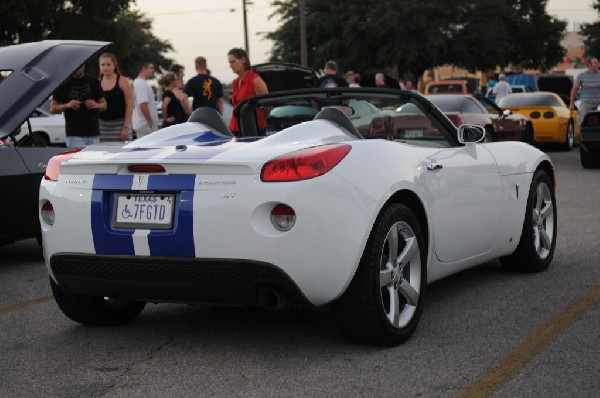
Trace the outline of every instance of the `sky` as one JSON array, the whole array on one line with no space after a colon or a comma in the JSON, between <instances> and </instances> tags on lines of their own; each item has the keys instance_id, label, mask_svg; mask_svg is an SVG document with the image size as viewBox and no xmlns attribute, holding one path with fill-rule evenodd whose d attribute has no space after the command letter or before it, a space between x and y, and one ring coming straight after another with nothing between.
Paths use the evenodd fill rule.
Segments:
<instances>
[{"instance_id":1,"label":"sky","mask_svg":"<svg viewBox=\"0 0 600 398\"><path fill-rule=\"evenodd\" d=\"M244 47L244 28L242 6L244 0L137 0L135 6L153 20L153 34L163 40L167 40L174 46L174 51L166 55L186 67L185 80L195 75L194 58L200 55L207 58L208 66L213 75L225 83L230 83L237 76L231 72L227 62L227 52L234 47ZM270 4L272 0L252 0L253 5L247 6L247 22L250 60L253 65L268 61L272 43L262 37L261 33L276 30L280 22L276 16L269 18L274 11ZM594 0L549 0L547 4L547 14L569 21L568 30L572 30L576 24L594 22L598 20L598 14L591 6Z\"/></svg>"}]
</instances>

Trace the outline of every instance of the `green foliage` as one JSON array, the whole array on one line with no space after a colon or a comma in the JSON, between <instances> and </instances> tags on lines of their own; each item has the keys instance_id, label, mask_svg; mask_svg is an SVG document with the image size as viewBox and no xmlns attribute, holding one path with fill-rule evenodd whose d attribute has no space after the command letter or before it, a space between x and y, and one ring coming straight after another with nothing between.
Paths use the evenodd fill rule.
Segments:
<instances>
[{"instance_id":1,"label":"green foliage","mask_svg":"<svg viewBox=\"0 0 600 398\"><path fill-rule=\"evenodd\" d=\"M420 75L429 68L446 64L452 64L472 71L489 69L510 64L531 68L547 68L559 62L565 52L559 44L567 23L551 17L546 13L546 0L429 0L425 1L403 0L379 0L375 2L348 0L341 2L326 2L318 0L305 0L309 66L319 70L328 59L335 59L342 70L352 69L361 73L383 71L397 75ZM273 0L274 14L281 22L280 28L264 36L274 41L272 61L300 62L299 8L297 0Z\"/></svg>"},{"instance_id":2,"label":"green foliage","mask_svg":"<svg viewBox=\"0 0 600 398\"><path fill-rule=\"evenodd\" d=\"M4 0L0 17L0 44L5 45L50 39L77 40L92 40L107 41L115 43L107 50L116 54L122 73L129 77L137 76L139 63L144 61L153 62L158 71L167 69L173 60L163 57L165 53L173 49L169 42L160 40L152 34L152 20L138 11L129 10L132 0L69 0L47 0L42 2L33 0ZM98 69L96 59L88 67L88 73L95 74Z\"/></svg>"},{"instance_id":3,"label":"green foliage","mask_svg":"<svg viewBox=\"0 0 600 398\"><path fill-rule=\"evenodd\" d=\"M585 54L589 56L600 57L600 20L599 22L584 24L582 25L580 33L585 37L584 46L585 50ZM595 10L600 13L600 0L595 0L594 4L592 5Z\"/></svg>"}]
</instances>

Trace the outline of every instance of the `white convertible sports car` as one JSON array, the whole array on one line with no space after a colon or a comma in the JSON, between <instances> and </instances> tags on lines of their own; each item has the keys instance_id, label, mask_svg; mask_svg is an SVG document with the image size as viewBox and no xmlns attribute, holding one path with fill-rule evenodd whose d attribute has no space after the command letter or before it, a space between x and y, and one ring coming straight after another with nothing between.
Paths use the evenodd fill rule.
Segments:
<instances>
[{"instance_id":1,"label":"white convertible sports car","mask_svg":"<svg viewBox=\"0 0 600 398\"><path fill-rule=\"evenodd\" d=\"M121 147L90 147L61 154L50 161L40 189L39 205L45 257L54 296L63 313L78 323L102 325L120 324L134 319L148 302L215 303L227 305L254 305L272 309L294 306L331 309L343 333L355 342L380 345L397 345L410 337L420 319L428 283L499 257L509 270L543 272L553 259L557 229L554 168L549 158L540 150L521 142L480 143L486 134L481 127L463 126L458 129L422 95L392 89L327 88L283 92L250 98L235 109L243 136L233 136L217 113L205 107L194 112L187 123L166 128ZM280 130L259 125L257 114L292 104L317 109L316 117ZM381 110L381 117L372 119L365 135L352 124L353 103L366 102Z\"/></svg>"}]
</instances>

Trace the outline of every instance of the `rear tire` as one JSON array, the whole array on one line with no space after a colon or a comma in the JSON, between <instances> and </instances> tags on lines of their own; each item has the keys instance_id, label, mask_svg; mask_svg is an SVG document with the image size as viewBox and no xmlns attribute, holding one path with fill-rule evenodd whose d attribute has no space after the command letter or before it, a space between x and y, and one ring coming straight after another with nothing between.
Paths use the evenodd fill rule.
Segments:
<instances>
[{"instance_id":1,"label":"rear tire","mask_svg":"<svg viewBox=\"0 0 600 398\"><path fill-rule=\"evenodd\" d=\"M569 120L567 127L567 130L565 136L565 141L562 143L561 148L565 151L569 151L573 149L574 145L574 124L573 120Z\"/></svg>"},{"instance_id":2,"label":"rear tire","mask_svg":"<svg viewBox=\"0 0 600 398\"><path fill-rule=\"evenodd\" d=\"M32 140L32 146L37 147L46 147L50 145L50 143L47 137L46 137L44 133L33 133Z\"/></svg>"},{"instance_id":3,"label":"rear tire","mask_svg":"<svg viewBox=\"0 0 600 398\"><path fill-rule=\"evenodd\" d=\"M552 260L556 244L557 224L557 214L555 192L550 176L544 170L537 170L533 177L528 196L523 227L519 243L514 253L501 259L502 264L508 269L515 271L528 272L541 272L548 268Z\"/></svg>"},{"instance_id":4,"label":"rear tire","mask_svg":"<svg viewBox=\"0 0 600 398\"><path fill-rule=\"evenodd\" d=\"M580 144L579 150L580 152L580 161L583 168L594 168L600 166L600 159L594 157L591 153L584 149L584 147Z\"/></svg>"},{"instance_id":5,"label":"rear tire","mask_svg":"<svg viewBox=\"0 0 600 398\"><path fill-rule=\"evenodd\" d=\"M403 343L412 335L419 321L423 309L427 278L426 248L419 223L413 212L405 205L393 204L386 207L378 217L368 241L359 266L349 287L335 305L335 315L341 332L352 341L362 344L393 346Z\"/></svg>"},{"instance_id":6,"label":"rear tire","mask_svg":"<svg viewBox=\"0 0 600 398\"><path fill-rule=\"evenodd\" d=\"M66 291L59 286L50 277L50 283L55 300L63 313L72 320L79 323L90 325L110 326L123 324L136 318L147 303L129 300L99 297L90 297L72 293Z\"/></svg>"}]
</instances>

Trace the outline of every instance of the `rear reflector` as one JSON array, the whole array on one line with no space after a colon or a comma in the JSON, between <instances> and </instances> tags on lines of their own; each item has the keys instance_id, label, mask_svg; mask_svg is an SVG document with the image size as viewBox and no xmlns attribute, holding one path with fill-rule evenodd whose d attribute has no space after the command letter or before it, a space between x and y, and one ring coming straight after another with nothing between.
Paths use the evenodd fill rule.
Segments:
<instances>
[{"instance_id":1,"label":"rear reflector","mask_svg":"<svg viewBox=\"0 0 600 398\"><path fill-rule=\"evenodd\" d=\"M313 178L325 174L335 167L351 150L351 146L347 144L333 144L309 148L287 154L269 161L263 167L261 173L261 180L264 182L284 182L304 180Z\"/></svg>"},{"instance_id":2,"label":"rear reflector","mask_svg":"<svg viewBox=\"0 0 600 398\"><path fill-rule=\"evenodd\" d=\"M53 225L55 221L55 214L54 212L52 203L48 202L46 202L42 205L41 212L41 217L44 222L49 225Z\"/></svg>"},{"instance_id":3,"label":"rear reflector","mask_svg":"<svg viewBox=\"0 0 600 398\"><path fill-rule=\"evenodd\" d=\"M283 232L291 230L295 224L296 218L295 211L290 207L286 205L282 204L278 204L272 209L270 217L272 225L278 230Z\"/></svg>"}]
</instances>

